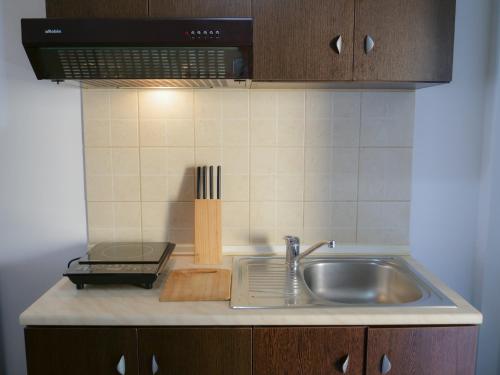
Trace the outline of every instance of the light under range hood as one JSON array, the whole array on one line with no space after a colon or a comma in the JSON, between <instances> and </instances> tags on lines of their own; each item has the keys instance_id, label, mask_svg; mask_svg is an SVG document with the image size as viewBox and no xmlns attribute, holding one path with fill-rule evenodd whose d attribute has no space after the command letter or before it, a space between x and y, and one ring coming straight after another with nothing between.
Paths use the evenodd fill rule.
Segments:
<instances>
[{"instance_id":1,"label":"light under range hood","mask_svg":"<svg viewBox=\"0 0 500 375\"><path fill-rule=\"evenodd\" d=\"M111 87L248 87L252 77L252 18L189 19L183 18L142 18L140 19L22 19L22 42L37 78L60 82L68 80L81 82L82 86L90 88Z\"/></svg>"}]
</instances>

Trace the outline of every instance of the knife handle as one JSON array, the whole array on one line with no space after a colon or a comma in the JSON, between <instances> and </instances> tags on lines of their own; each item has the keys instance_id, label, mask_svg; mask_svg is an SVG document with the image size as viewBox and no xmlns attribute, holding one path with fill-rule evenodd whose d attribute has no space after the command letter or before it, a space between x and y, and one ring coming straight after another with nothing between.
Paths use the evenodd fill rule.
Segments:
<instances>
[{"instance_id":1,"label":"knife handle","mask_svg":"<svg viewBox=\"0 0 500 375\"><path fill-rule=\"evenodd\" d=\"M207 168L205 165L202 169L202 173L203 179L202 183L203 189L203 199L206 199L207 197L207 188L206 184L207 174Z\"/></svg>"},{"instance_id":2,"label":"knife handle","mask_svg":"<svg viewBox=\"0 0 500 375\"><path fill-rule=\"evenodd\" d=\"M209 169L209 195L210 199L213 199L213 166L210 166Z\"/></svg>"},{"instance_id":3,"label":"knife handle","mask_svg":"<svg viewBox=\"0 0 500 375\"><path fill-rule=\"evenodd\" d=\"M221 166L217 166L217 199L221 199Z\"/></svg>"},{"instance_id":4,"label":"knife handle","mask_svg":"<svg viewBox=\"0 0 500 375\"><path fill-rule=\"evenodd\" d=\"M199 199L201 198L201 168L199 165L197 168L196 185L197 183L196 198Z\"/></svg>"}]
</instances>

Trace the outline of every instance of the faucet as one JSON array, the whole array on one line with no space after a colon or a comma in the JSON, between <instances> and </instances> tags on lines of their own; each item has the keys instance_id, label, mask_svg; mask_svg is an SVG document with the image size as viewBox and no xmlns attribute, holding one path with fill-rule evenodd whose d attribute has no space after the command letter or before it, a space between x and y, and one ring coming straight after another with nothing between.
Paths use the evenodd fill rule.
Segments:
<instances>
[{"instance_id":1,"label":"faucet","mask_svg":"<svg viewBox=\"0 0 500 375\"><path fill-rule=\"evenodd\" d=\"M332 240L328 241L321 241L315 244L310 247L304 252L300 254L300 241L299 237L289 235L284 237L286 244L286 262L290 270L296 271L298 266L301 259L307 256L319 248L327 244L329 248L335 248L335 241Z\"/></svg>"}]
</instances>

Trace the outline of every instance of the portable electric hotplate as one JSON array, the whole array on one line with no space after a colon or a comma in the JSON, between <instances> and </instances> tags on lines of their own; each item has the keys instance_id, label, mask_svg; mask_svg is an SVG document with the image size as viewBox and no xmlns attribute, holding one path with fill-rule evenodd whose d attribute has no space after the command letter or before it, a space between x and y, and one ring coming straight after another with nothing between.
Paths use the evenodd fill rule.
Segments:
<instances>
[{"instance_id":1,"label":"portable electric hotplate","mask_svg":"<svg viewBox=\"0 0 500 375\"><path fill-rule=\"evenodd\" d=\"M74 259L68 263L68 268L64 275L68 277L76 285L77 289L83 289L86 284L131 284L143 286L144 288L151 289L154 282L157 278L174 249L176 244L165 242L160 243L152 242L142 243L130 242L115 242L110 243L99 243L89 250L86 256Z\"/></svg>"}]
</instances>

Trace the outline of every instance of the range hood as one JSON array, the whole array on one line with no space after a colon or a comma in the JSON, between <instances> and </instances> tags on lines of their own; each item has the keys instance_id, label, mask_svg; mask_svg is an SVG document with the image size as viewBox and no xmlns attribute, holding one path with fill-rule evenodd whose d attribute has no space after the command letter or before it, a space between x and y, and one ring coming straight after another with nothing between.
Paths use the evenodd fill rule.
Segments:
<instances>
[{"instance_id":1,"label":"range hood","mask_svg":"<svg viewBox=\"0 0 500 375\"><path fill-rule=\"evenodd\" d=\"M252 76L252 18L199 18L195 19L179 18L142 18L140 19L22 19L22 42L37 78L60 82L68 80L81 82L83 87L205 87L245 86L249 84Z\"/></svg>"}]
</instances>

